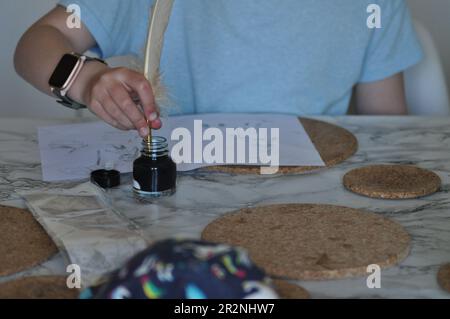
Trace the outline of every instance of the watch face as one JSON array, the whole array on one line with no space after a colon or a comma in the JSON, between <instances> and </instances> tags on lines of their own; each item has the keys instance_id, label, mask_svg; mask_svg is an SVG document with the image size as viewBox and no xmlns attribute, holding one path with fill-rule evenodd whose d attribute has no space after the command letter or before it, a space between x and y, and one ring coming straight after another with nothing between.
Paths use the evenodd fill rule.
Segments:
<instances>
[{"instance_id":1,"label":"watch face","mask_svg":"<svg viewBox=\"0 0 450 319\"><path fill-rule=\"evenodd\" d=\"M79 58L71 54L67 54L62 57L56 68L49 81L49 85L52 87L62 89L65 84L72 73L78 62Z\"/></svg>"}]
</instances>

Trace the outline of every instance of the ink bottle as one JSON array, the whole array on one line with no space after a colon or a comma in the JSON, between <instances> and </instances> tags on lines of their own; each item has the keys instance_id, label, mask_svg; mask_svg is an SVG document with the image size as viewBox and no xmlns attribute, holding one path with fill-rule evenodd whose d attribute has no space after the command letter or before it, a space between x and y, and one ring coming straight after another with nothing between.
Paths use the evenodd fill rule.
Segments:
<instances>
[{"instance_id":1,"label":"ink bottle","mask_svg":"<svg viewBox=\"0 0 450 319\"><path fill-rule=\"evenodd\" d=\"M133 168L133 190L137 197L146 198L169 196L175 193L176 189L177 169L176 165L169 155L168 143L166 139L162 137L151 137L150 140L144 138L142 145L141 157L134 161Z\"/></svg>"}]
</instances>

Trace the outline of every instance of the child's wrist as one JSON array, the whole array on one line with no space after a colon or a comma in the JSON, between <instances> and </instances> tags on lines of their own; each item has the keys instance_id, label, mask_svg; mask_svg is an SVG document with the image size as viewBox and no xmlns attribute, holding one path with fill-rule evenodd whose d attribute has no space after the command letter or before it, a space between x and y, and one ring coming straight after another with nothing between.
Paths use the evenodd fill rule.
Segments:
<instances>
[{"instance_id":1,"label":"child's wrist","mask_svg":"<svg viewBox=\"0 0 450 319\"><path fill-rule=\"evenodd\" d=\"M90 88L97 78L109 68L108 66L98 61L91 61L86 63L69 91L68 96L75 101L80 103L84 105L88 105L90 101Z\"/></svg>"}]
</instances>

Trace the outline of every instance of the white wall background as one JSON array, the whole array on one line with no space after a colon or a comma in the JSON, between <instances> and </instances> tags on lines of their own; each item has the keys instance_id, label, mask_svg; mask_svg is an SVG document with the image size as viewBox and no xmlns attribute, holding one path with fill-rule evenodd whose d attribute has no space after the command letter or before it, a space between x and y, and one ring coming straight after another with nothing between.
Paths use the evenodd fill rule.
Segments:
<instances>
[{"instance_id":1,"label":"white wall background","mask_svg":"<svg viewBox=\"0 0 450 319\"><path fill-rule=\"evenodd\" d=\"M51 98L41 94L25 83L16 75L13 66L13 53L18 40L25 30L36 20L55 5L58 0L0 0L0 84L0 116L59 117L74 116L74 112L56 104ZM438 45L444 65L450 90L450 0L407 0L411 5L414 16L420 20L432 33Z\"/></svg>"},{"instance_id":2,"label":"white wall background","mask_svg":"<svg viewBox=\"0 0 450 319\"><path fill-rule=\"evenodd\" d=\"M450 92L450 0L407 0L412 10L414 18L422 22L425 27L430 31L435 41L440 54L447 79L447 83Z\"/></svg>"}]
</instances>

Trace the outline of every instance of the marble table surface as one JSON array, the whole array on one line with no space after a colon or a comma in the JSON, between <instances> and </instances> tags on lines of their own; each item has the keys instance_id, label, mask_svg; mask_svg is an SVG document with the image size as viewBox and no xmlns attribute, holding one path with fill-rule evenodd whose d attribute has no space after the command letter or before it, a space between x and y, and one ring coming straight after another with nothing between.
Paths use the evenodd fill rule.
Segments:
<instances>
[{"instance_id":1,"label":"marble table surface","mask_svg":"<svg viewBox=\"0 0 450 319\"><path fill-rule=\"evenodd\" d=\"M345 127L357 136L360 146L357 154L344 163L333 168L312 174L285 176L236 176L216 173L194 172L183 174L179 177L178 191L175 196L157 200L147 206L148 216L134 219L152 239L157 240L175 236L179 237L198 238L203 228L220 215L239 208L276 203L316 203L340 205L368 210L390 218L400 223L412 235L412 246L410 256L398 266L382 271L381 289L369 289L366 284L367 277L319 282L297 282L310 291L313 298L450 298L437 284L436 277L439 266L450 261L450 118L388 117L314 117ZM17 190L30 190L59 184L49 184L42 181L36 127L57 124L71 123L75 121L28 119L11 119L1 118L0 123L0 204L24 207L24 201L16 194ZM342 185L342 176L351 169L365 165L378 163L412 164L432 170L440 176L443 182L442 190L431 196L414 200L374 200L347 192ZM13 276L0 278L0 282L17 277L36 275L65 274L66 262L59 254L42 265ZM115 206L124 213L139 205L131 195L130 177L126 176L122 187L111 192L110 196Z\"/></svg>"}]
</instances>

